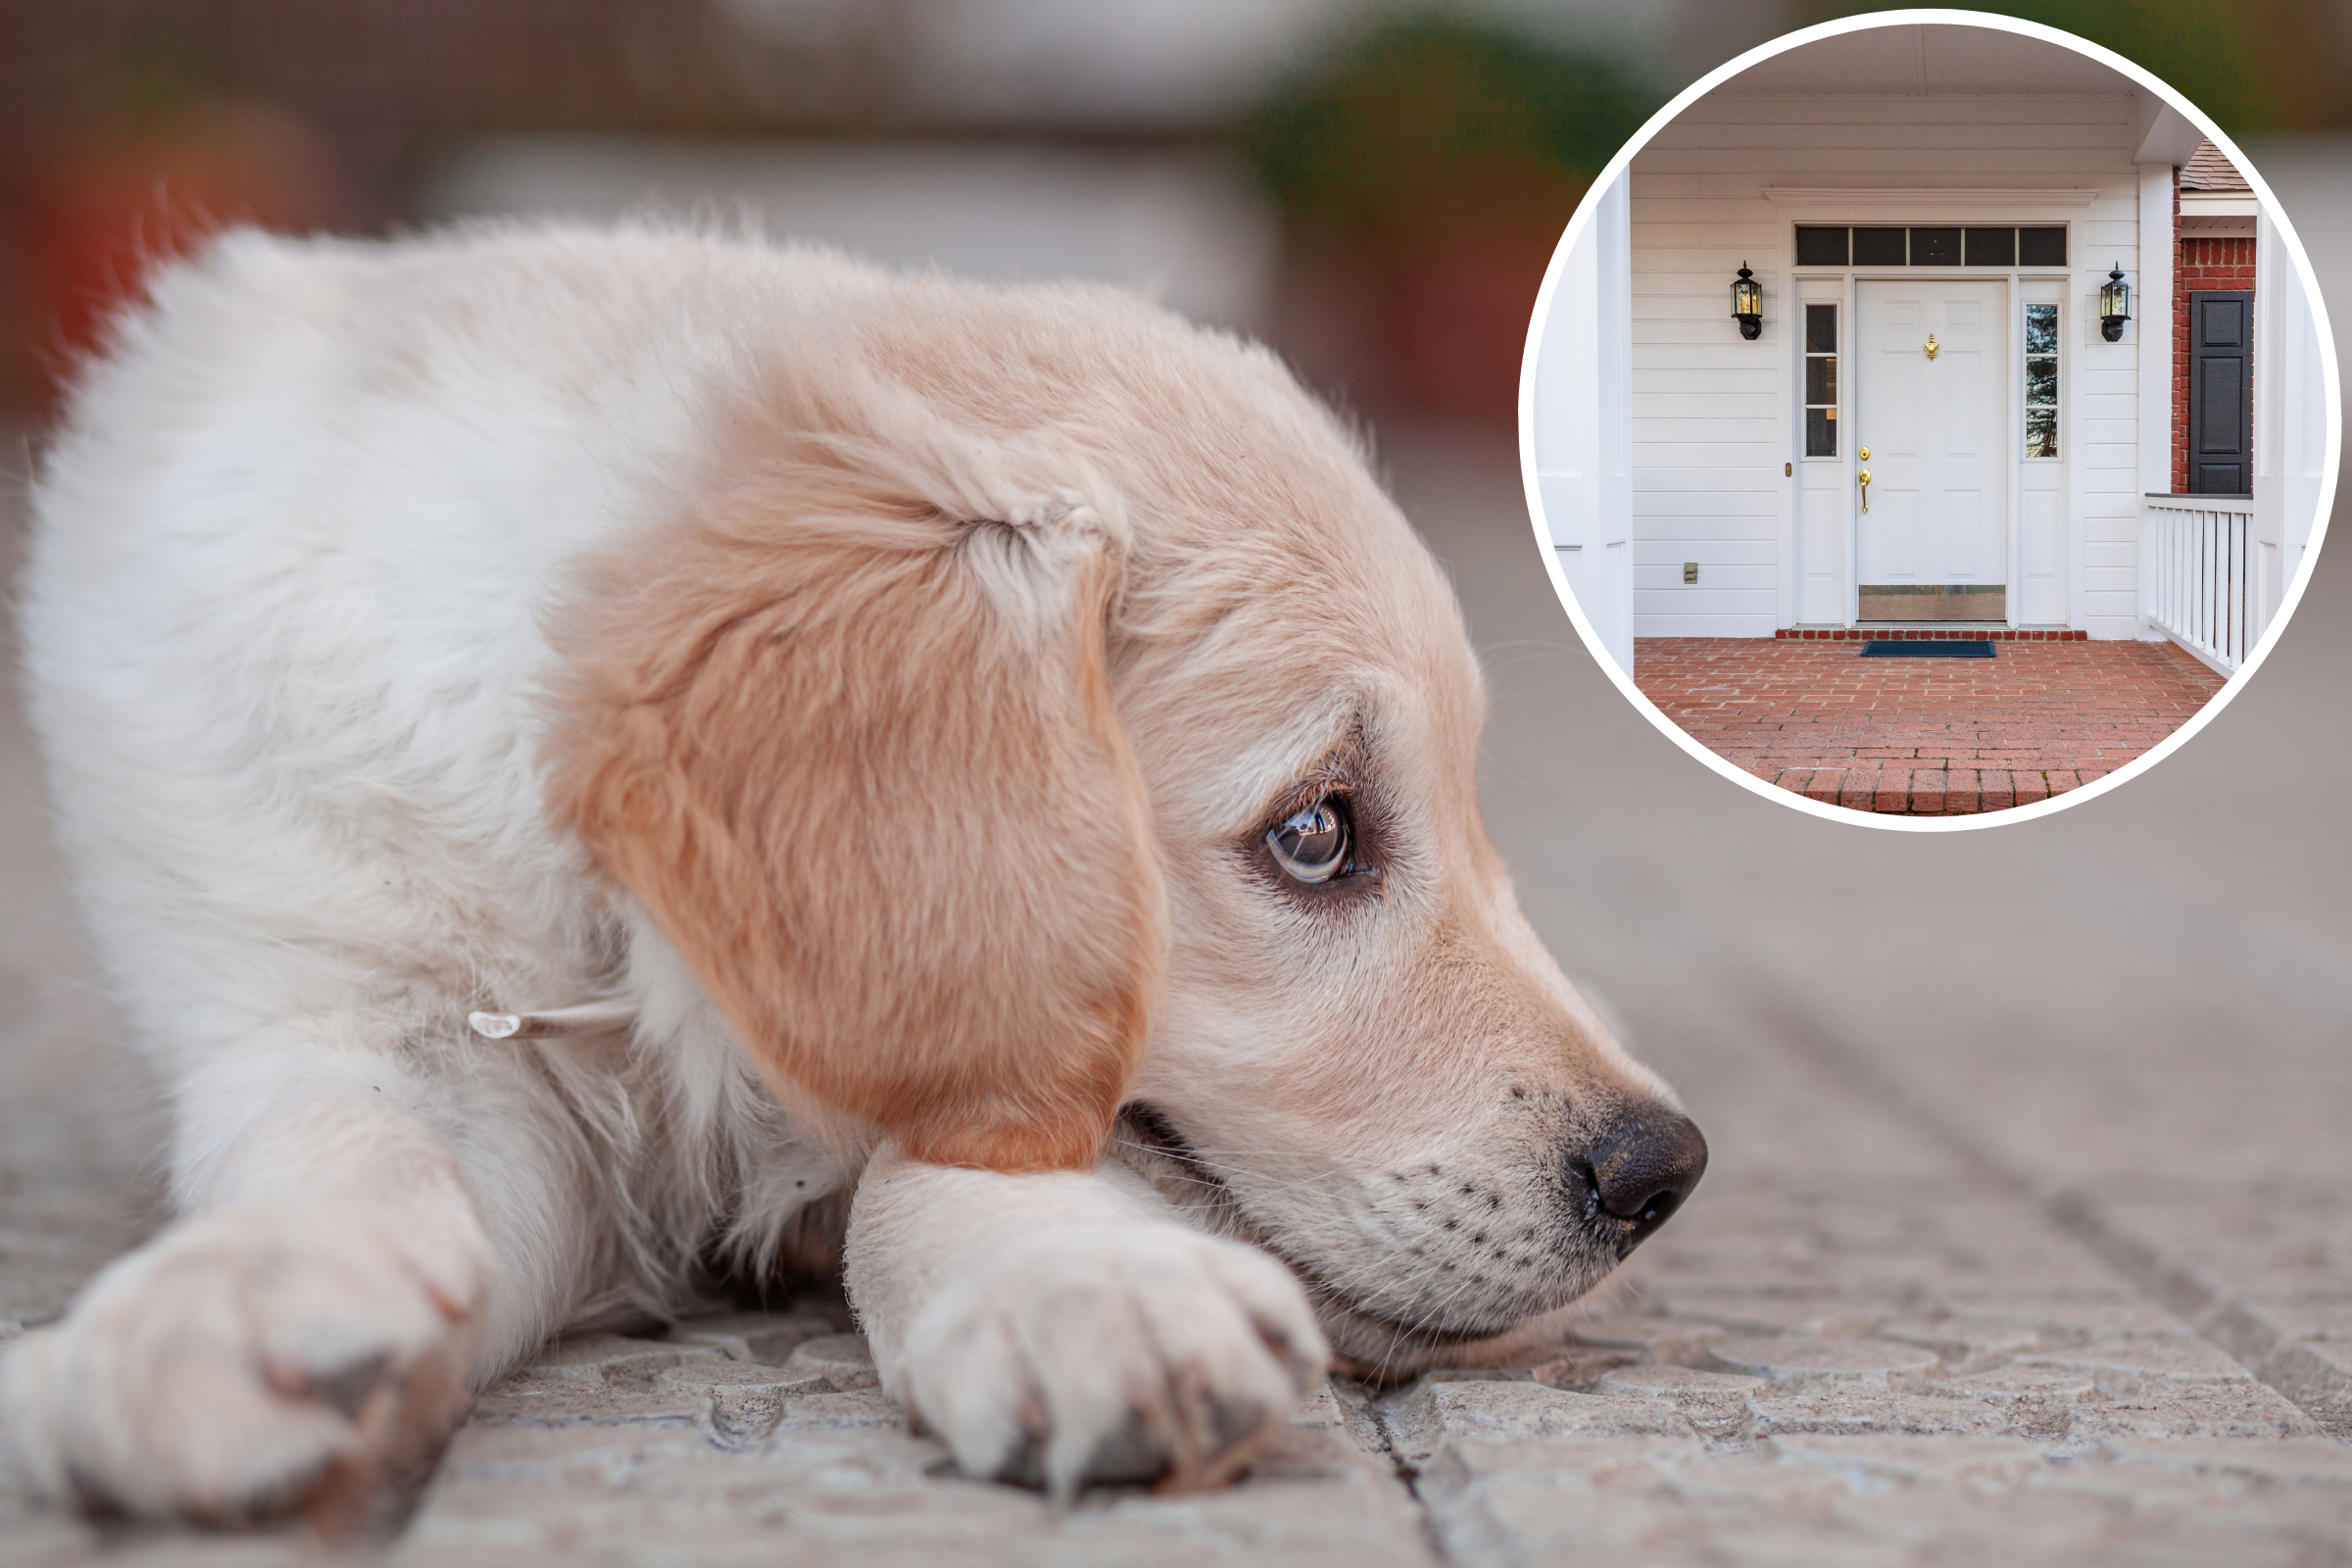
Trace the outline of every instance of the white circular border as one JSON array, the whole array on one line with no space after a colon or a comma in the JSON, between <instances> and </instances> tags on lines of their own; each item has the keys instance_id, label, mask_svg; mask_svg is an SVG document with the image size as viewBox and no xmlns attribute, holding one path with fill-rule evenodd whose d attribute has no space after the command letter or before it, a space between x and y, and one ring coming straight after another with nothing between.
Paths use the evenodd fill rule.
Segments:
<instances>
[{"instance_id":1,"label":"white circular border","mask_svg":"<svg viewBox=\"0 0 2352 1568\"><path fill-rule=\"evenodd\" d=\"M2147 771L2189 740L2226 707L2263 663L2298 607L2323 544L2338 479L2342 430L2339 373L2332 331L2309 258L2284 210L2254 165L2210 118L2147 70L2100 46L2053 27L1988 13L1936 8L1878 12L1833 21L1786 34L1717 67L1653 115L1597 174L1555 249L1539 293L1523 356L1518 410L1520 458L1532 527L1556 594L1587 647L1626 699L1686 753L1754 793L1827 820L1897 831L1924 832L1965 831L2032 820L2096 798ZM2155 748L2094 782L2030 805L1950 816L1919 816L1862 811L1820 802L1779 787L1715 754L1671 720L1635 684L1632 671L1618 668L1570 591L1545 524L1535 466L1533 404L1537 362L1546 320L1569 252L1592 220L1596 197L1627 170L1635 154L1696 100L1756 64L1791 50L1852 31L1915 24L1968 25L2003 30L2071 50L2141 84L2190 120L2248 179L2290 258L2309 304L2319 342L2326 400L2327 445L2317 508L2301 565L2254 651L2204 706Z\"/></svg>"}]
</instances>

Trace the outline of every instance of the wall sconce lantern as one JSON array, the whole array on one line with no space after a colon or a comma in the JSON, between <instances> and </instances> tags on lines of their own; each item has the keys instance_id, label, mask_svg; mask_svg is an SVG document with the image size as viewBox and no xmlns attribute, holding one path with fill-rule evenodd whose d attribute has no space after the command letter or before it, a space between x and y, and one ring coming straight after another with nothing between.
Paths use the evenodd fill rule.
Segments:
<instances>
[{"instance_id":1,"label":"wall sconce lantern","mask_svg":"<svg viewBox=\"0 0 2352 1568\"><path fill-rule=\"evenodd\" d=\"M1762 323L1761 305L1762 292L1760 284L1754 281L1749 267L1743 262L1737 278L1731 285L1732 315L1739 322L1742 338L1753 341L1759 337Z\"/></svg>"},{"instance_id":2,"label":"wall sconce lantern","mask_svg":"<svg viewBox=\"0 0 2352 1568\"><path fill-rule=\"evenodd\" d=\"M2099 291L2101 324L2103 340L2113 343L2120 340L2124 322L2130 318L2130 285L2124 282L2119 263L2111 271L2109 280Z\"/></svg>"}]
</instances>

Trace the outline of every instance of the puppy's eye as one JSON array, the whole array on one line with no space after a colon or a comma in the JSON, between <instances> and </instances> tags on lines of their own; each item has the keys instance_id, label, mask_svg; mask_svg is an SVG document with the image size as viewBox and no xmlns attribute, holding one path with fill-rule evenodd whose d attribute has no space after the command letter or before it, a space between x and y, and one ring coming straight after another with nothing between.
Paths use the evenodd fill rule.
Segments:
<instances>
[{"instance_id":1,"label":"puppy's eye","mask_svg":"<svg viewBox=\"0 0 2352 1568\"><path fill-rule=\"evenodd\" d=\"M1296 811L1266 834L1265 841L1277 864L1286 874L1302 883L1319 884L1330 880L1348 868L1350 844L1349 819L1343 797L1325 796Z\"/></svg>"}]
</instances>

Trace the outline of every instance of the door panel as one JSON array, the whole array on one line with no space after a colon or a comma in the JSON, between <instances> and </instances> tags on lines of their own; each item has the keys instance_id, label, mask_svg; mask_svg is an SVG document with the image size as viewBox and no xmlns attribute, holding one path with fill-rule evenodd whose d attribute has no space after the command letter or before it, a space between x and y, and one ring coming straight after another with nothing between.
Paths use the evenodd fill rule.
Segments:
<instances>
[{"instance_id":1,"label":"door panel","mask_svg":"<svg viewBox=\"0 0 2352 1568\"><path fill-rule=\"evenodd\" d=\"M1870 450L1870 511L1857 516L1857 571L1867 618L2006 619L2009 439L2005 286L1999 282L1921 279L1858 283L1854 441ZM1931 332L1937 342L1933 358L1925 350Z\"/></svg>"},{"instance_id":2,"label":"door panel","mask_svg":"<svg viewBox=\"0 0 2352 1568\"><path fill-rule=\"evenodd\" d=\"M1982 397L1981 352L1948 347L1940 350L1936 365L1922 365L1922 377L1948 362L1942 372L1951 384L1945 391L1944 457L1963 463L1986 455L1988 431Z\"/></svg>"},{"instance_id":3,"label":"door panel","mask_svg":"<svg viewBox=\"0 0 2352 1568\"><path fill-rule=\"evenodd\" d=\"M1949 540L1949 576L1959 581L1983 581L1984 563L1979 558L1984 542L1982 534L1983 491L1952 489L1944 494L1948 511Z\"/></svg>"},{"instance_id":4,"label":"door panel","mask_svg":"<svg viewBox=\"0 0 2352 1568\"><path fill-rule=\"evenodd\" d=\"M1865 580L1916 581L1920 568L1920 495L1916 489L1893 490L1882 496L1878 493L1885 480L1874 481L1871 512L1862 515L1862 526L1880 547L1875 557L1867 548L1864 555ZM1869 575L1875 559L1880 575Z\"/></svg>"}]
</instances>

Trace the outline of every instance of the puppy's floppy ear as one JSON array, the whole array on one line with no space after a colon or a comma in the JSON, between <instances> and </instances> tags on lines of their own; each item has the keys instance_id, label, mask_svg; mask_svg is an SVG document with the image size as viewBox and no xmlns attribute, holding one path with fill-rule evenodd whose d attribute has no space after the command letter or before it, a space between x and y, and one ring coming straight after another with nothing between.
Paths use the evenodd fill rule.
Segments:
<instances>
[{"instance_id":1,"label":"puppy's floppy ear","mask_svg":"<svg viewBox=\"0 0 2352 1568\"><path fill-rule=\"evenodd\" d=\"M550 751L552 808L644 905L722 1006L780 1097L863 1120L923 1160L1011 1170L1088 1166L1097 1159L1141 1054L1163 959L1163 903L1141 778L1109 703L1104 627L1118 585L1118 545L1106 521L1081 505L1039 500L1022 516L971 517L864 478L836 455L766 466L624 562L606 561L576 622L561 636L570 677Z\"/></svg>"}]
</instances>

